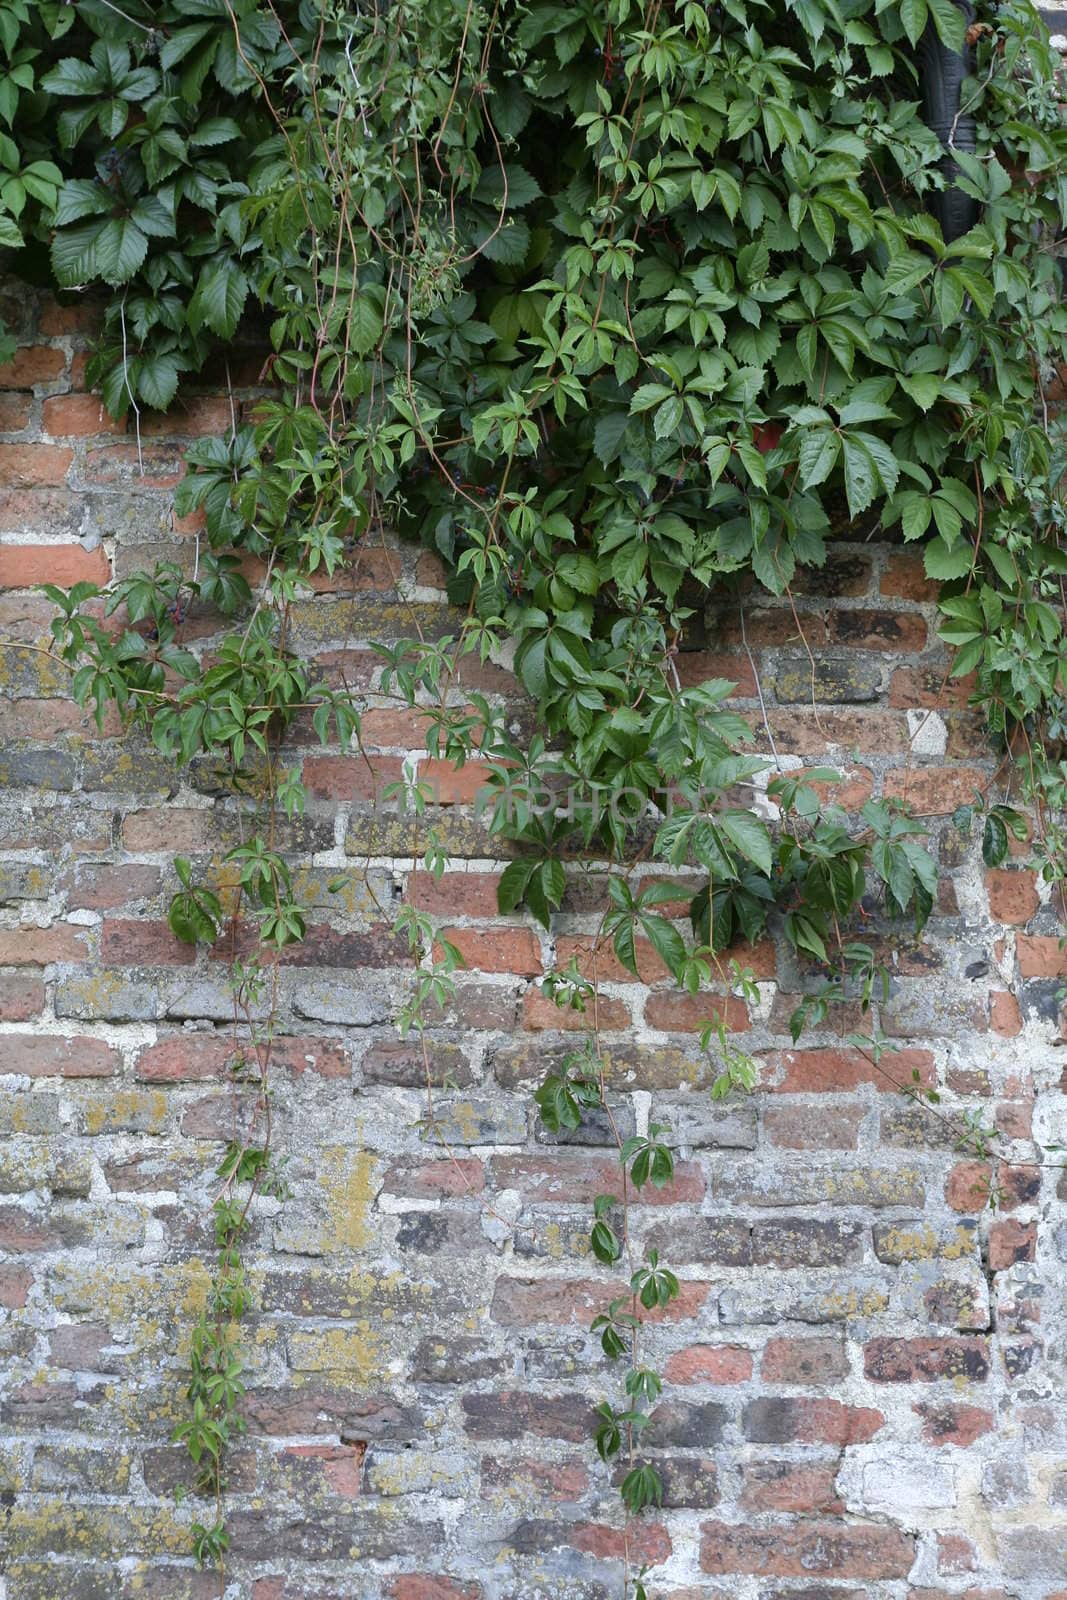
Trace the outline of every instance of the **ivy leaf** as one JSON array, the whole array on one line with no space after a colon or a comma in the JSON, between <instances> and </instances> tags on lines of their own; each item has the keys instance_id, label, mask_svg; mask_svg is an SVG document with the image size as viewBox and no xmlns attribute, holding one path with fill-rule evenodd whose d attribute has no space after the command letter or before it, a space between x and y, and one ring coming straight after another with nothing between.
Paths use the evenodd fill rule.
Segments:
<instances>
[{"instance_id":1,"label":"ivy leaf","mask_svg":"<svg viewBox=\"0 0 1067 1600\"><path fill-rule=\"evenodd\" d=\"M918 44L927 23L929 8L926 0L901 0L900 11L900 18L908 38L913 47Z\"/></svg>"},{"instance_id":2,"label":"ivy leaf","mask_svg":"<svg viewBox=\"0 0 1067 1600\"><path fill-rule=\"evenodd\" d=\"M601 414L594 425L593 446L596 456L605 466L611 463L618 454L629 423L629 414L624 411L610 411Z\"/></svg>"},{"instance_id":3,"label":"ivy leaf","mask_svg":"<svg viewBox=\"0 0 1067 1600\"><path fill-rule=\"evenodd\" d=\"M498 166L487 168L483 173L475 191L475 198L498 209L506 205L507 209L522 208L534 202L542 193L541 187L525 167L514 163L506 163L502 168Z\"/></svg>"},{"instance_id":4,"label":"ivy leaf","mask_svg":"<svg viewBox=\"0 0 1067 1600\"><path fill-rule=\"evenodd\" d=\"M798 461L801 483L804 488L812 488L824 482L832 471L839 457L841 446L841 436L835 430L819 430L805 433L799 446Z\"/></svg>"},{"instance_id":5,"label":"ivy leaf","mask_svg":"<svg viewBox=\"0 0 1067 1600\"><path fill-rule=\"evenodd\" d=\"M367 355L375 349L382 335L383 329L382 312L377 300L369 291L363 291L355 299L352 305L349 321L349 334L354 350L361 355Z\"/></svg>"},{"instance_id":6,"label":"ivy leaf","mask_svg":"<svg viewBox=\"0 0 1067 1600\"><path fill-rule=\"evenodd\" d=\"M249 284L245 274L233 259L224 258L210 263L203 269L188 308L188 319L194 331L205 325L222 337L231 338L236 329L247 297Z\"/></svg>"},{"instance_id":7,"label":"ivy leaf","mask_svg":"<svg viewBox=\"0 0 1067 1600\"><path fill-rule=\"evenodd\" d=\"M181 369L176 358L162 353L151 352L141 359L137 379L138 391L147 404L154 409L164 411L171 403L176 393Z\"/></svg>"},{"instance_id":8,"label":"ivy leaf","mask_svg":"<svg viewBox=\"0 0 1067 1600\"><path fill-rule=\"evenodd\" d=\"M762 872L769 876L772 869L772 849L770 836L766 825L749 811L731 810L721 814L718 820L722 830L739 851Z\"/></svg>"},{"instance_id":9,"label":"ivy leaf","mask_svg":"<svg viewBox=\"0 0 1067 1600\"><path fill-rule=\"evenodd\" d=\"M508 915L515 911L522 900L531 877L537 869L538 862L527 859L519 859L509 863L501 875L497 888L497 897L498 909L502 915Z\"/></svg>"},{"instance_id":10,"label":"ivy leaf","mask_svg":"<svg viewBox=\"0 0 1067 1600\"><path fill-rule=\"evenodd\" d=\"M93 180L82 180L74 179L66 182L60 192L57 200L54 219L57 227L64 227L88 217L111 213L115 206L115 198L103 185Z\"/></svg>"},{"instance_id":11,"label":"ivy leaf","mask_svg":"<svg viewBox=\"0 0 1067 1600\"><path fill-rule=\"evenodd\" d=\"M867 447L855 437L845 436L843 440L844 468L846 492L850 514L854 517L871 505L878 491L879 479L874 461Z\"/></svg>"},{"instance_id":12,"label":"ivy leaf","mask_svg":"<svg viewBox=\"0 0 1067 1600\"><path fill-rule=\"evenodd\" d=\"M968 543L960 543L951 548L941 537L929 541L924 551L924 565L927 577L939 581L964 577L970 572L975 557Z\"/></svg>"}]
</instances>

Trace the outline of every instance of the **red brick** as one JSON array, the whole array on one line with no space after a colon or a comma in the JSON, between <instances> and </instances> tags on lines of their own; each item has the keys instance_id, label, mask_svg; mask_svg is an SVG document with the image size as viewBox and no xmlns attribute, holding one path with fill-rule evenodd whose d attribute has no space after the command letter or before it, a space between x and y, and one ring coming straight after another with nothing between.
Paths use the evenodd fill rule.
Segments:
<instances>
[{"instance_id":1,"label":"red brick","mask_svg":"<svg viewBox=\"0 0 1067 1600\"><path fill-rule=\"evenodd\" d=\"M761 1365L761 1376L765 1384L824 1386L845 1377L850 1369L839 1339L815 1335L791 1338L777 1337L770 1339L766 1345Z\"/></svg>"},{"instance_id":2,"label":"red brick","mask_svg":"<svg viewBox=\"0 0 1067 1600\"><path fill-rule=\"evenodd\" d=\"M750 1025L747 1007L741 999L732 995L724 997L708 994L693 995L673 992L669 994L660 993L649 996L645 1008L645 1019L648 1026L668 1032L698 1032L709 1022L722 1018L730 1032L745 1032Z\"/></svg>"},{"instance_id":3,"label":"red brick","mask_svg":"<svg viewBox=\"0 0 1067 1600\"><path fill-rule=\"evenodd\" d=\"M976 681L973 674L960 678L949 678L944 669L908 666L894 670L890 686L889 703L891 707L908 710L917 709L943 710L947 708L965 709L976 688Z\"/></svg>"},{"instance_id":4,"label":"red brick","mask_svg":"<svg viewBox=\"0 0 1067 1600\"><path fill-rule=\"evenodd\" d=\"M361 715L361 744L364 749L397 749L422 752L425 748L427 732L434 721L428 712L404 708L400 709L370 709Z\"/></svg>"},{"instance_id":5,"label":"red brick","mask_svg":"<svg viewBox=\"0 0 1067 1600\"><path fill-rule=\"evenodd\" d=\"M11 1264L0 1265L0 1307L11 1310L20 1309L25 1306L34 1280L32 1271L27 1267Z\"/></svg>"},{"instance_id":6,"label":"red brick","mask_svg":"<svg viewBox=\"0 0 1067 1600\"><path fill-rule=\"evenodd\" d=\"M189 438L207 435L228 436L233 426L234 410L227 396L184 396L180 393L175 402L166 413L144 413L140 429L144 437L168 437Z\"/></svg>"},{"instance_id":7,"label":"red brick","mask_svg":"<svg viewBox=\"0 0 1067 1600\"><path fill-rule=\"evenodd\" d=\"M810 1578L821 1574L843 1579L888 1579L905 1577L914 1560L914 1540L898 1530L876 1524L796 1523L790 1521L754 1529L750 1524L703 1523L699 1565L708 1573Z\"/></svg>"},{"instance_id":8,"label":"red brick","mask_svg":"<svg viewBox=\"0 0 1067 1600\"><path fill-rule=\"evenodd\" d=\"M923 1438L933 1446L953 1445L965 1448L995 1428L996 1420L992 1411L978 1406L952 1402L916 1404L913 1409L923 1420Z\"/></svg>"},{"instance_id":9,"label":"red brick","mask_svg":"<svg viewBox=\"0 0 1067 1600\"><path fill-rule=\"evenodd\" d=\"M837 746L843 751L865 755L905 755L910 748L909 730L905 716L872 709L843 707L816 709L792 705L788 710L769 711L768 718L778 752L826 759L827 746ZM755 724L756 748L770 752L761 720Z\"/></svg>"},{"instance_id":10,"label":"red brick","mask_svg":"<svg viewBox=\"0 0 1067 1600\"><path fill-rule=\"evenodd\" d=\"M986 885L989 901L990 914L995 921L1008 924L1025 924L1034 916L1039 906L1035 874L1021 869L991 869L986 874Z\"/></svg>"},{"instance_id":11,"label":"red brick","mask_svg":"<svg viewBox=\"0 0 1067 1600\"><path fill-rule=\"evenodd\" d=\"M777 1460L747 1462L742 1467L742 1490L739 1500L740 1507L748 1511L838 1514L844 1509L835 1492L835 1469L833 1465Z\"/></svg>"},{"instance_id":12,"label":"red brick","mask_svg":"<svg viewBox=\"0 0 1067 1600\"><path fill-rule=\"evenodd\" d=\"M45 929L36 928L0 929L0 966L42 966L57 962L83 962L88 958L84 930L65 924L57 924Z\"/></svg>"},{"instance_id":13,"label":"red brick","mask_svg":"<svg viewBox=\"0 0 1067 1600\"><path fill-rule=\"evenodd\" d=\"M166 922L111 919L104 922L101 929L100 946L101 958L105 965L113 966L156 965L188 965L194 963L196 956L195 947L177 940Z\"/></svg>"},{"instance_id":14,"label":"red brick","mask_svg":"<svg viewBox=\"0 0 1067 1600\"><path fill-rule=\"evenodd\" d=\"M429 803L433 805L472 804L485 788L491 769L487 763L477 760L467 761L461 768L445 760L429 758L420 763L417 774L419 785L429 786Z\"/></svg>"},{"instance_id":15,"label":"red brick","mask_svg":"<svg viewBox=\"0 0 1067 1600\"><path fill-rule=\"evenodd\" d=\"M745 1382L751 1377L753 1370L752 1352L740 1346L715 1346L699 1344L672 1353L666 1362L665 1377L669 1382L682 1384L707 1383L722 1385Z\"/></svg>"},{"instance_id":16,"label":"red brick","mask_svg":"<svg viewBox=\"0 0 1067 1600\"><path fill-rule=\"evenodd\" d=\"M483 1593L480 1584L446 1577L436 1574L400 1574L386 1580L385 1594L392 1600L480 1600Z\"/></svg>"},{"instance_id":17,"label":"red brick","mask_svg":"<svg viewBox=\"0 0 1067 1600\"><path fill-rule=\"evenodd\" d=\"M99 329L103 314L102 303L90 300L64 304L50 300L42 307L38 331L47 338L75 333L94 333Z\"/></svg>"},{"instance_id":18,"label":"red brick","mask_svg":"<svg viewBox=\"0 0 1067 1600\"><path fill-rule=\"evenodd\" d=\"M961 1214L976 1213L983 1210L989 1199L991 1184L991 1170L988 1162L972 1160L957 1163L952 1169L945 1182L945 1199L950 1207Z\"/></svg>"},{"instance_id":19,"label":"red brick","mask_svg":"<svg viewBox=\"0 0 1067 1600\"><path fill-rule=\"evenodd\" d=\"M429 551L424 551L419 556L416 565L416 581L420 586L444 590L447 583L447 571L440 557Z\"/></svg>"},{"instance_id":20,"label":"red brick","mask_svg":"<svg viewBox=\"0 0 1067 1600\"><path fill-rule=\"evenodd\" d=\"M303 765L303 781L312 798L351 801L384 801L384 789L403 779L403 761L401 757L377 756L369 758L345 756L317 756L305 758Z\"/></svg>"},{"instance_id":21,"label":"red brick","mask_svg":"<svg viewBox=\"0 0 1067 1600\"><path fill-rule=\"evenodd\" d=\"M49 398L44 402L42 419L44 432L58 438L122 434L126 432L125 422L109 416L99 396L95 394L71 394Z\"/></svg>"},{"instance_id":22,"label":"red brick","mask_svg":"<svg viewBox=\"0 0 1067 1600\"><path fill-rule=\"evenodd\" d=\"M28 396L9 393L0 393L0 432L17 432L23 430L29 422L33 403Z\"/></svg>"},{"instance_id":23,"label":"red brick","mask_svg":"<svg viewBox=\"0 0 1067 1600\"><path fill-rule=\"evenodd\" d=\"M24 1021L36 1016L43 1010L45 997L43 981L37 973L21 970L0 974L0 1021L9 1022Z\"/></svg>"},{"instance_id":24,"label":"red brick","mask_svg":"<svg viewBox=\"0 0 1067 1600\"><path fill-rule=\"evenodd\" d=\"M1016 950L1020 971L1024 978L1042 978L1067 976L1067 947L1059 937L1018 934L1016 938Z\"/></svg>"},{"instance_id":25,"label":"red brick","mask_svg":"<svg viewBox=\"0 0 1067 1600\"><path fill-rule=\"evenodd\" d=\"M28 488L40 485L58 485L63 483L73 460L73 450L68 446L33 443L0 443L0 482L8 489Z\"/></svg>"},{"instance_id":26,"label":"red brick","mask_svg":"<svg viewBox=\"0 0 1067 1600\"><path fill-rule=\"evenodd\" d=\"M824 806L834 805L848 812L858 812L871 797L874 787L874 775L869 769L861 767L845 767L839 769L840 780L823 782L810 779L808 770L802 768L789 776L806 781L818 796Z\"/></svg>"},{"instance_id":27,"label":"red brick","mask_svg":"<svg viewBox=\"0 0 1067 1600\"><path fill-rule=\"evenodd\" d=\"M107 558L102 546L88 552L79 545L53 545L0 545L0 587L11 589L30 588L40 584L51 583L67 589L82 580L102 586L109 582L110 570ZM3 469L0 459L0 475Z\"/></svg>"},{"instance_id":28,"label":"red brick","mask_svg":"<svg viewBox=\"0 0 1067 1600\"><path fill-rule=\"evenodd\" d=\"M574 1280L554 1278L521 1279L501 1275L496 1281L491 1310L492 1319L501 1325L522 1327L544 1323L559 1325L577 1323L587 1326L590 1319L605 1310L618 1293L618 1282L587 1279ZM708 1282L682 1280L679 1287L679 1295L664 1308L641 1314L646 1321L675 1323L686 1321L697 1314L706 1302L711 1286Z\"/></svg>"},{"instance_id":29,"label":"red brick","mask_svg":"<svg viewBox=\"0 0 1067 1600\"><path fill-rule=\"evenodd\" d=\"M762 606L745 611L745 633L749 647L754 650L798 645L804 638L813 649L828 642L826 616L811 612L804 613L798 620L792 608L784 604L779 606ZM741 645L742 639L738 612L733 606L726 612L712 613L709 618L709 631L717 643L732 647Z\"/></svg>"},{"instance_id":30,"label":"red brick","mask_svg":"<svg viewBox=\"0 0 1067 1600\"><path fill-rule=\"evenodd\" d=\"M362 1471L366 1448L365 1442L351 1445L315 1445L291 1446L279 1453L282 1461L291 1456L300 1461L308 1461L318 1468L328 1492L346 1498L356 1498L362 1493Z\"/></svg>"},{"instance_id":31,"label":"red brick","mask_svg":"<svg viewBox=\"0 0 1067 1600\"><path fill-rule=\"evenodd\" d=\"M0 389L29 389L37 385L54 382L62 373L66 359L64 350L49 346L31 346L18 349L10 360L0 364Z\"/></svg>"},{"instance_id":32,"label":"red brick","mask_svg":"<svg viewBox=\"0 0 1067 1600\"><path fill-rule=\"evenodd\" d=\"M211 1034L190 1032L165 1037L144 1048L137 1057L135 1075L141 1081L157 1083L212 1080L224 1076L227 1065L236 1059L237 1053L232 1039Z\"/></svg>"},{"instance_id":33,"label":"red brick","mask_svg":"<svg viewBox=\"0 0 1067 1600\"><path fill-rule=\"evenodd\" d=\"M921 602L933 601L937 599L940 587L938 583L927 578L923 558L918 551L900 551L890 554L878 588L883 596Z\"/></svg>"},{"instance_id":34,"label":"red brick","mask_svg":"<svg viewBox=\"0 0 1067 1600\"><path fill-rule=\"evenodd\" d=\"M438 881L427 871L421 870L408 876L405 899L434 916L452 916L461 915L488 919L497 917L497 887L501 878L498 873L453 871L445 872Z\"/></svg>"},{"instance_id":35,"label":"red brick","mask_svg":"<svg viewBox=\"0 0 1067 1600\"><path fill-rule=\"evenodd\" d=\"M864 1369L867 1377L878 1382L931 1382L946 1379L966 1379L972 1381L984 1381L989 1371L989 1341L980 1338L922 1337L915 1338L884 1336L870 1340L864 1348Z\"/></svg>"},{"instance_id":36,"label":"red brick","mask_svg":"<svg viewBox=\"0 0 1067 1600\"><path fill-rule=\"evenodd\" d=\"M649 941L641 939L636 940L637 975L631 972L616 956L610 941L598 941L593 934L576 936L560 935L556 942L556 964L561 970L567 968L571 960L575 959L581 974L592 981L595 970L597 981L637 983L653 983L669 976L669 970L656 953Z\"/></svg>"},{"instance_id":37,"label":"red brick","mask_svg":"<svg viewBox=\"0 0 1067 1600\"><path fill-rule=\"evenodd\" d=\"M106 705L102 731L98 730L92 713L79 707L72 700L21 698L0 704L0 738L22 738L48 744L72 733L83 739L95 740L99 737L120 735L122 729L121 718L113 704Z\"/></svg>"},{"instance_id":38,"label":"red brick","mask_svg":"<svg viewBox=\"0 0 1067 1600\"><path fill-rule=\"evenodd\" d=\"M531 988L522 997L522 1027L530 1032L590 1029L592 1016L556 1006L555 1002L536 988ZM601 997L598 1002L597 1014L600 1028L605 1031L619 1031L629 1028L631 1021L629 1007L619 999Z\"/></svg>"},{"instance_id":39,"label":"red brick","mask_svg":"<svg viewBox=\"0 0 1067 1600\"><path fill-rule=\"evenodd\" d=\"M109 1044L92 1038L66 1037L50 1034L8 1034L0 1036L0 1073L36 1077L59 1076L69 1078L95 1078L113 1076L121 1065L118 1051Z\"/></svg>"},{"instance_id":40,"label":"red brick","mask_svg":"<svg viewBox=\"0 0 1067 1600\"><path fill-rule=\"evenodd\" d=\"M993 1031L1001 1037L1012 1038L1017 1037L1022 1031L1022 1020L1021 1011L1016 997L1008 991L994 991L990 998L990 1024Z\"/></svg>"},{"instance_id":41,"label":"red brick","mask_svg":"<svg viewBox=\"0 0 1067 1600\"><path fill-rule=\"evenodd\" d=\"M899 1081L912 1081L912 1072L918 1072L920 1080L926 1086L932 1085L935 1076L933 1057L928 1051L914 1049L903 1050L889 1055L887 1072L880 1070L863 1050L851 1048L830 1049L787 1050L770 1056L767 1061L768 1070L779 1075L768 1087L779 1093L838 1093L869 1084L884 1092L897 1092Z\"/></svg>"},{"instance_id":42,"label":"red brick","mask_svg":"<svg viewBox=\"0 0 1067 1600\"><path fill-rule=\"evenodd\" d=\"M752 665L744 655L728 655L701 651L691 652L682 651L674 659L679 680L683 688L693 687L714 679L725 679L736 684L733 696L754 699L757 695L756 680Z\"/></svg>"},{"instance_id":43,"label":"red brick","mask_svg":"<svg viewBox=\"0 0 1067 1600\"><path fill-rule=\"evenodd\" d=\"M511 928L483 929L445 927L439 930L440 937L455 946L462 954L466 967L482 972L507 973L528 977L540 975L543 970L539 943L532 930Z\"/></svg>"},{"instance_id":44,"label":"red brick","mask_svg":"<svg viewBox=\"0 0 1067 1600\"><path fill-rule=\"evenodd\" d=\"M951 815L962 804L974 804L977 794L983 794L990 783L989 774L975 768L957 768L895 769L886 774L884 789L885 797L903 800L913 812L925 816Z\"/></svg>"},{"instance_id":45,"label":"red brick","mask_svg":"<svg viewBox=\"0 0 1067 1600\"><path fill-rule=\"evenodd\" d=\"M481 1485L483 1493L492 1495L501 1490L505 1493L532 1493L539 1501L576 1502L589 1488L589 1473L584 1463L577 1461L548 1461L486 1455L481 1462Z\"/></svg>"},{"instance_id":46,"label":"red brick","mask_svg":"<svg viewBox=\"0 0 1067 1600\"><path fill-rule=\"evenodd\" d=\"M829 618L831 642L863 650L886 651L901 653L922 651L926 646L928 635L926 622L919 615L881 610L839 610L831 613Z\"/></svg>"},{"instance_id":47,"label":"red brick","mask_svg":"<svg viewBox=\"0 0 1067 1600\"><path fill-rule=\"evenodd\" d=\"M491 1168L494 1188L515 1188L530 1202L536 1204L590 1203L601 1193L622 1194L622 1166L617 1158L593 1156L574 1151L542 1155L501 1155L493 1158ZM631 1205L699 1204L705 1192L704 1173L695 1162L675 1162L673 1179L658 1190L650 1181L639 1190L629 1187Z\"/></svg>"},{"instance_id":48,"label":"red brick","mask_svg":"<svg viewBox=\"0 0 1067 1600\"><path fill-rule=\"evenodd\" d=\"M248 958L257 953L263 965L280 965L298 967L327 967L352 970L370 967L411 966L413 961L406 939L387 924L373 924L359 931L345 932L323 924L309 924L303 940L292 943L279 950L260 947L257 930L250 924L243 923L235 929L229 926L210 951L210 960L229 962L235 957Z\"/></svg>"}]
</instances>

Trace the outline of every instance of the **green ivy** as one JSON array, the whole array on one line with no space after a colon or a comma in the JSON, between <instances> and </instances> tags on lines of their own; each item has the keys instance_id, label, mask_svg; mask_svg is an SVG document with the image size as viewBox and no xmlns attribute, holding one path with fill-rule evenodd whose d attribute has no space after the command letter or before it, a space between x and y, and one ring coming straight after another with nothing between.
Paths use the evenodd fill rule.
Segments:
<instances>
[{"instance_id":1,"label":"green ivy","mask_svg":"<svg viewBox=\"0 0 1067 1600\"><path fill-rule=\"evenodd\" d=\"M776 925L830 980L797 1009L794 1034L845 998L869 1005L887 980L872 945L854 936L856 912L923 925L933 908L937 873L919 822L897 804L869 801L858 820L825 803L816 786L834 773L770 777L723 679L683 687L677 663L710 603L741 606L748 579L781 596L843 526L920 543L927 575L942 582L941 633L1038 811L1037 859L1062 888L1064 801L1064 439L1044 396L1067 339L1060 261L1067 224L1067 129L1058 60L1030 5L1010 0L967 31L974 58L960 111L977 125L976 153L946 152L921 117L916 47L929 29L954 50L965 47L963 15L950 0L531 1L503 7L435 0L353 7L338 0L78 0L73 6L0 3L0 243L45 247L59 288L106 287L104 327L88 370L114 416L164 406L253 313L264 318L276 391L251 424L192 447L175 509L204 512L207 533L195 580L166 564L111 587L102 626L91 586L56 591L55 644L80 703L119 710L176 761L217 760L239 794L265 785L273 809L300 810L305 792L283 758L284 732L306 711L319 738L359 747L359 713L286 648L288 609L316 572L338 573L369 528L387 520L441 555L464 619L453 639L381 645L384 693L426 710L432 754L490 763L489 830L520 850L501 878L500 910L526 908L547 927L566 890L564 861L577 850L607 858L609 904L595 943L636 972L646 942L687 992L757 993L733 947ZM642 1317L678 1296L678 1280L655 1256L633 1259L624 1218L631 1191L671 1180L668 1129L618 1142L619 1192L596 1199L590 1249L626 1283L594 1326L608 1358L628 1360L620 1407L600 1406L596 1445L605 1460L625 1456L622 1496L631 1515L660 1500L659 1476L637 1449L661 1382L640 1357ZM224 1173L215 1318L197 1334L187 1442L212 1462L216 1495L241 1378L231 1344L244 1301L237 1248L249 1202L267 1181L269 1140L250 1137ZM598 983L572 963L545 978L545 993L588 1023L586 1041L536 1093L543 1125L553 1133L610 1110L596 1020ZM242 905L268 948L303 938L305 917L267 829L231 854ZM484 696L449 699L458 658L510 649L544 731L518 744ZM405 1031L447 1000L459 952L434 949L432 921L409 906L399 922L418 966ZM711 997L702 1042L717 1061L716 1096L753 1085L756 1073ZM219 936L222 905L179 864L172 928L191 942ZM206 671L181 634L191 602L206 601L234 624ZM985 861L996 865L1027 826L1013 805L979 795ZM965 236L946 242L929 206L952 175L980 215ZM701 878L688 903L691 937L663 909L682 894L631 872L645 859ZM222 1512L196 1534L200 1556L223 1559ZM234 969L238 995L263 992L258 956ZM742 797L759 782L778 813L773 829ZM268 576L252 595L243 558L259 557ZM430 833L423 865L439 875L445 859ZM888 1045L859 1040L877 1065Z\"/></svg>"}]
</instances>

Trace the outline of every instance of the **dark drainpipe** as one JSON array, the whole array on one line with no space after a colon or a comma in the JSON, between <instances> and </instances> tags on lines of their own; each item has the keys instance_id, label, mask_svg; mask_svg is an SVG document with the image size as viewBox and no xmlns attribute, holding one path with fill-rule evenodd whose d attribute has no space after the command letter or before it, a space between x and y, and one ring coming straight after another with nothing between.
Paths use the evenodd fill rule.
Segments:
<instances>
[{"instance_id":1,"label":"dark drainpipe","mask_svg":"<svg viewBox=\"0 0 1067 1600\"><path fill-rule=\"evenodd\" d=\"M971 46L965 42L963 51L954 51L942 43L931 20L921 37L918 52L923 101L924 120L948 151L953 146L968 154L976 150L976 125L973 117L959 114L962 83L972 70L973 60ZM945 241L950 242L965 234L979 219L979 203L952 182L959 170L949 153L940 164L947 186L930 197L930 209L940 223ZM969 30L976 13L970 0L954 0Z\"/></svg>"}]
</instances>

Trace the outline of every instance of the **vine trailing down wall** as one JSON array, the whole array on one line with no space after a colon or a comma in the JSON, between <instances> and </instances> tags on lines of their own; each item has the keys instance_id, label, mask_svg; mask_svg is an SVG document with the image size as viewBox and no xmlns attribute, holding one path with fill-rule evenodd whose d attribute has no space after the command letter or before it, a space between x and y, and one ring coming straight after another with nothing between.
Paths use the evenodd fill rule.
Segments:
<instances>
[{"instance_id":1,"label":"vine trailing down wall","mask_svg":"<svg viewBox=\"0 0 1067 1600\"><path fill-rule=\"evenodd\" d=\"M1054 1250L1036 1227L1056 1181L1062 915L1063 440L1056 416L1067 151L1060 64L1028 6L966 19L949 0L800 5L366 6L185 0L38 6L0 5L0 239L53 299L12 291L2 454L9 727L5 960L6 1157L0 1289L9 1314L6 1597L330 1593L421 1600L724 1594L1054 1596L1063 1590L1059 1311ZM976 147L946 151L923 122L916 53L930 39L969 56L961 109ZM976 224L947 242L934 216L950 181L975 203Z\"/></svg>"}]
</instances>

